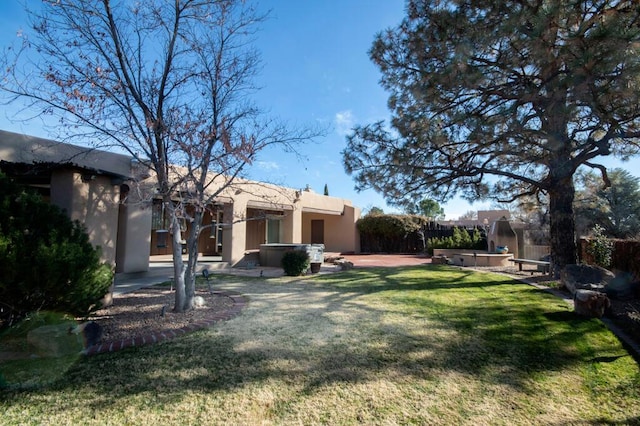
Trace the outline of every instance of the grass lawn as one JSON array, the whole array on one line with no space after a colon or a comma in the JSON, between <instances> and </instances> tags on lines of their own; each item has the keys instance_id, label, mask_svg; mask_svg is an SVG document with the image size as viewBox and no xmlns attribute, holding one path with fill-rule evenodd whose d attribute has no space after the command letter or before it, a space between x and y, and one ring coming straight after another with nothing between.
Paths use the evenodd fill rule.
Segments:
<instances>
[{"instance_id":1,"label":"grass lawn","mask_svg":"<svg viewBox=\"0 0 640 426\"><path fill-rule=\"evenodd\" d=\"M434 265L383 269L363 269L306 278L256 279L224 276L216 278L216 286L245 293L251 301L242 315L213 328L160 344L81 359L52 382L28 388L8 388L0 393L0 424L318 424L640 424L640 373L638 365L600 321L577 318L564 301L506 277Z\"/></svg>"}]
</instances>

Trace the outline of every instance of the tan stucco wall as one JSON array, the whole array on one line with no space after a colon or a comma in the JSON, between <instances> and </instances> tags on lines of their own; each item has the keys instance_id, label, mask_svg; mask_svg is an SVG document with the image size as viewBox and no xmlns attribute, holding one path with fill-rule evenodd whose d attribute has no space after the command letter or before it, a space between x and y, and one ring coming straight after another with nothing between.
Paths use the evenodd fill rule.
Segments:
<instances>
[{"instance_id":1,"label":"tan stucco wall","mask_svg":"<svg viewBox=\"0 0 640 426\"><path fill-rule=\"evenodd\" d=\"M138 200L129 199L125 204L120 205L118 234L117 261L117 267L116 272L121 272L125 273L147 271L149 268L149 261L151 242L151 228L152 216L151 209L149 204Z\"/></svg>"},{"instance_id":2,"label":"tan stucco wall","mask_svg":"<svg viewBox=\"0 0 640 426\"><path fill-rule=\"evenodd\" d=\"M283 216L281 238L283 243L302 243L310 240L310 215L326 220L325 235L328 250L344 252L359 252L359 237L354 224L360 216L360 210L352 206L350 201L335 197L326 196L305 190L298 190L269 184L239 179L217 196L215 200L224 204L224 215L222 259L234 266L241 265L249 249L255 248L256 241L265 239L263 234L257 237L248 235L251 231L264 233L264 228L246 220L248 211L276 212ZM139 229L136 237L133 232L127 232L127 240L145 236L151 232L149 223L147 230ZM149 188L155 188L155 176L151 176L142 183ZM209 186L215 191L215 183Z\"/></svg>"},{"instance_id":3,"label":"tan stucco wall","mask_svg":"<svg viewBox=\"0 0 640 426\"><path fill-rule=\"evenodd\" d=\"M343 214L345 206L351 206L351 202L347 200L340 198L322 195L311 191L306 190L301 192L301 206L305 211L316 210L320 213L335 214Z\"/></svg>"},{"instance_id":4,"label":"tan stucco wall","mask_svg":"<svg viewBox=\"0 0 640 426\"><path fill-rule=\"evenodd\" d=\"M302 241L302 229L303 225L302 220L302 211L298 205L294 210L287 212L283 224L284 228L283 239L282 243L294 243Z\"/></svg>"},{"instance_id":5,"label":"tan stucco wall","mask_svg":"<svg viewBox=\"0 0 640 426\"><path fill-rule=\"evenodd\" d=\"M361 249L360 244L360 235L356 225L361 216L361 211L359 208L351 206L347 206L345 210L345 225L348 226L348 231L344 233L349 235L345 241L346 249L340 250L343 252L347 252L360 253ZM352 242L352 250L349 249L348 244L350 242Z\"/></svg>"},{"instance_id":6,"label":"tan stucco wall","mask_svg":"<svg viewBox=\"0 0 640 426\"><path fill-rule=\"evenodd\" d=\"M231 204L225 206L224 213L226 225L223 228L223 260L228 262L233 266L238 265L244 258L246 250L245 246L246 242L247 222L239 218L243 218L246 212L246 202L241 202L244 200L238 200ZM234 218L234 223L231 224L231 218Z\"/></svg>"},{"instance_id":7,"label":"tan stucco wall","mask_svg":"<svg viewBox=\"0 0 640 426\"><path fill-rule=\"evenodd\" d=\"M325 251L332 252L341 252L345 253L352 252L360 252L359 236L355 224L360 215L359 210L349 206L345 206L343 215L332 215L316 213L303 213L303 228L302 243L311 244L311 220L324 220L324 239Z\"/></svg>"},{"instance_id":8,"label":"tan stucco wall","mask_svg":"<svg viewBox=\"0 0 640 426\"><path fill-rule=\"evenodd\" d=\"M78 174L68 170L57 170L52 173L51 180L50 197L51 203L66 211L71 218L73 209L74 187L75 176Z\"/></svg>"},{"instance_id":9,"label":"tan stucco wall","mask_svg":"<svg viewBox=\"0 0 640 426\"><path fill-rule=\"evenodd\" d=\"M91 243L101 249L103 260L115 266L116 243L118 222L118 206L119 186L113 184L109 177L98 175L84 175L90 179L83 179L83 174L75 171L67 170L53 172L51 180L51 202L65 210L72 220L77 220L84 224L88 233Z\"/></svg>"},{"instance_id":10,"label":"tan stucco wall","mask_svg":"<svg viewBox=\"0 0 640 426\"><path fill-rule=\"evenodd\" d=\"M350 201L335 197L326 196L309 191L303 191L301 196L302 224L302 243L311 243L311 220L324 220L324 237L325 251L338 252L360 252L360 247L359 235L355 224L360 217L360 210L352 206Z\"/></svg>"}]
</instances>

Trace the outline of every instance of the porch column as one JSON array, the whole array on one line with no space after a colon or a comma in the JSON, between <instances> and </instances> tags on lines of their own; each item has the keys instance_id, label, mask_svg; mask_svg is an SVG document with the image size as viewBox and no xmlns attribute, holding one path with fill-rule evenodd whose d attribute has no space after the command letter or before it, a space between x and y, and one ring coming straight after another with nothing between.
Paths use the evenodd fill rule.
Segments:
<instances>
[{"instance_id":1,"label":"porch column","mask_svg":"<svg viewBox=\"0 0 640 426\"><path fill-rule=\"evenodd\" d=\"M246 248L246 218L247 204L245 200L239 199L230 204L225 204L224 209L223 241L222 260L234 266L243 260Z\"/></svg>"},{"instance_id":2,"label":"porch column","mask_svg":"<svg viewBox=\"0 0 640 426\"><path fill-rule=\"evenodd\" d=\"M284 228L283 233L283 243L302 243L302 210L296 206L294 206L294 210L286 211L284 219L282 222Z\"/></svg>"}]
</instances>

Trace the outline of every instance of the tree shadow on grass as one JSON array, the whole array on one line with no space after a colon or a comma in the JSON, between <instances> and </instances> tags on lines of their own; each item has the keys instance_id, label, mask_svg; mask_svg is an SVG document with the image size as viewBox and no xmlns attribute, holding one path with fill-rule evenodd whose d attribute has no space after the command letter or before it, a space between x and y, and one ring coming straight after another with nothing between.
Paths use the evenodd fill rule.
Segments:
<instances>
[{"instance_id":1,"label":"tree shadow on grass","mask_svg":"<svg viewBox=\"0 0 640 426\"><path fill-rule=\"evenodd\" d=\"M364 270L276 285L268 280L250 283L245 289L252 299L242 316L207 330L161 344L92 357L81 361L50 389L73 393L83 390L95 395L88 403L92 410L102 410L133 395L153 394L154 398L148 403L163 409L177 403L194 392L228 392L274 380L289 388L301 389L299 399L333 385L361 383L400 376L417 380L438 381L442 371L457 372L487 383L509 386L520 392L535 393L529 386L532 376L545 371L559 371L579 365L608 362L625 355L614 338L588 351L583 348L583 339L607 332L599 321L582 319L569 312L567 306L550 295L505 277L444 268L414 267ZM230 288L242 292L243 282L234 280Z\"/></svg>"},{"instance_id":2,"label":"tree shadow on grass","mask_svg":"<svg viewBox=\"0 0 640 426\"><path fill-rule=\"evenodd\" d=\"M393 290L421 290L456 289L486 287L517 283L513 279L505 276L493 275L493 279L485 281L481 279L472 280L468 278L482 275L472 270L453 268L448 266L428 264L424 266L416 266L396 268L365 268L318 277L318 282L349 291L364 294Z\"/></svg>"}]
</instances>

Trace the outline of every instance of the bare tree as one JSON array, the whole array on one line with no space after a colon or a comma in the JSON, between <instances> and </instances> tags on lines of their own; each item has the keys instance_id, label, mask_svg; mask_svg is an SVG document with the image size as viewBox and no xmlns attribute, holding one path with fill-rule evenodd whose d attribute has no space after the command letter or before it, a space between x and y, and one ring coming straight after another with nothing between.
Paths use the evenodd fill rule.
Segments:
<instances>
[{"instance_id":1,"label":"bare tree","mask_svg":"<svg viewBox=\"0 0 640 426\"><path fill-rule=\"evenodd\" d=\"M202 230L203 215L207 206L236 181L264 148L274 145L293 152L296 144L317 135L310 129L292 129L277 120L267 119L249 98L256 89L253 79L260 66L259 53L252 47L257 27L265 18L243 0L155 0L143 1L47 0L39 9L29 11L33 30L6 68L2 88L13 96L11 100L27 99L29 108L38 107L43 114L50 114L60 118L60 126L68 132L100 146L117 146L151 169L157 180L157 193L170 217L173 240L174 277L176 285L175 311L181 312L193 308L198 236ZM182 261L180 223L184 219L191 221L191 231L186 238L189 256L186 268ZM193 207L190 214L183 208L187 204Z\"/></svg>"},{"instance_id":2,"label":"bare tree","mask_svg":"<svg viewBox=\"0 0 640 426\"><path fill-rule=\"evenodd\" d=\"M477 220L478 218L478 212L474 210L469 210L463 214L459 216L458 220Z\"/></svg>"}]
</instances>

